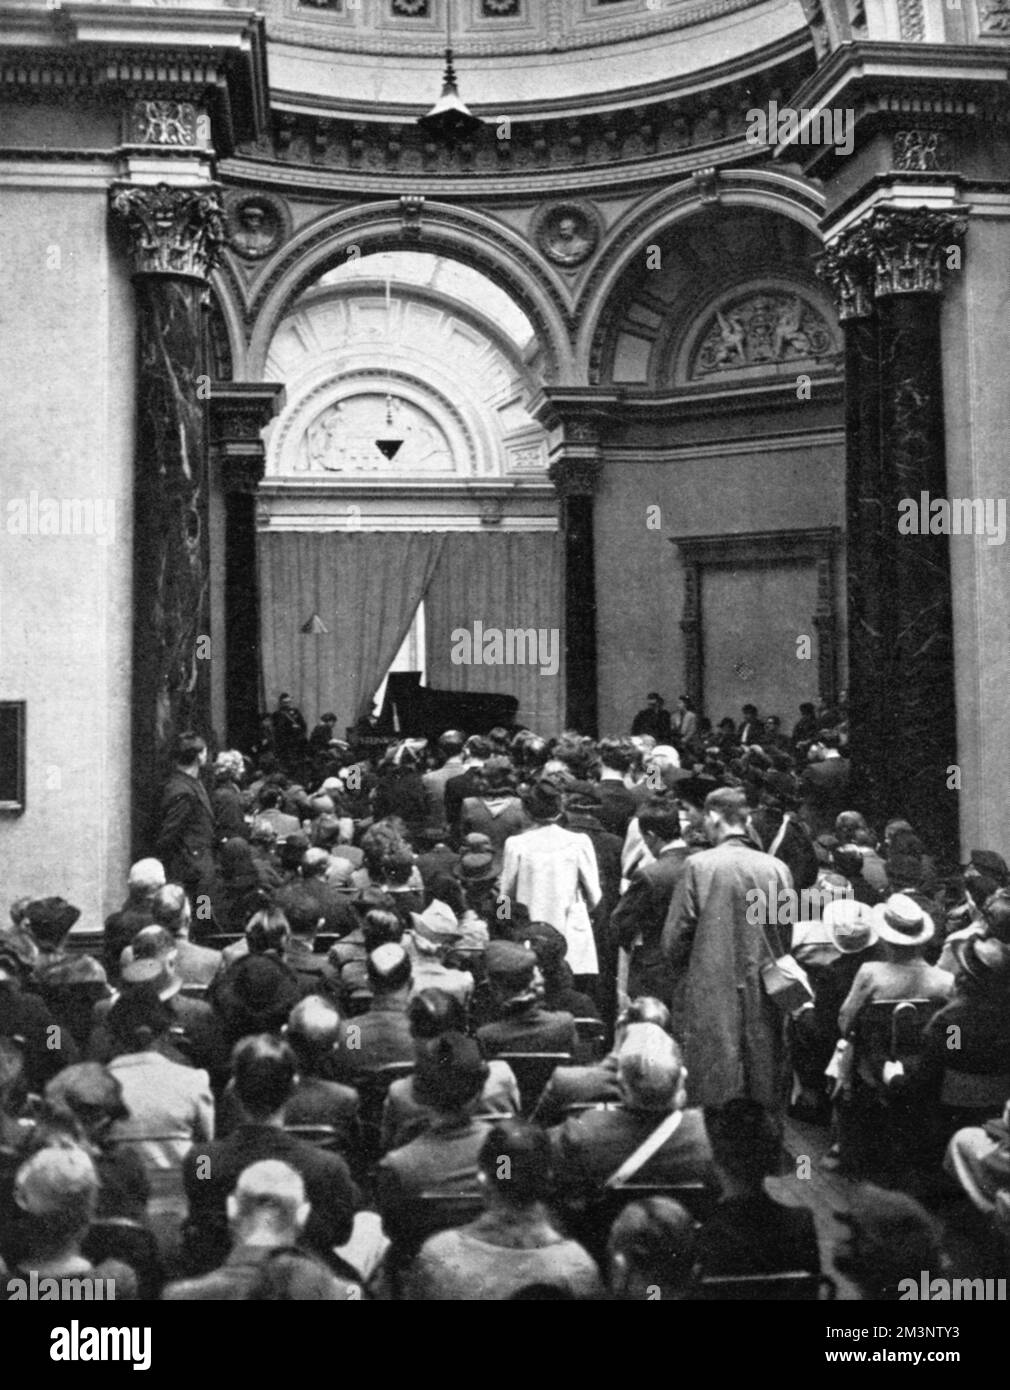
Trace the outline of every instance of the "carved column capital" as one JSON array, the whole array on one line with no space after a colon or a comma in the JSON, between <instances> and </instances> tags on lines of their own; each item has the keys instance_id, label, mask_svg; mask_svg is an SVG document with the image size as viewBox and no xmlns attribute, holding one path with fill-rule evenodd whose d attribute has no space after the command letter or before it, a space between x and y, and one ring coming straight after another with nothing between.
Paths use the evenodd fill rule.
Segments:
<instances>
[{"instance_id":1,"label":"carved column capital","mask_svg":"<svg viewBox=\"0 0 1010 1390\"><path fill-rule=\"evenodd\" d=\"M960 210L938 210L922 208L877 208L830 243L819 259L818 274L834 288L841 320L868 316L871 311L869 288L874 299L913 293L943 293L943 274L949 252L961 243L968 225Z\"/></svg>"},{"instance_id":2,"label":"carved column capital","mask_svg":"<svg viewBox=\"0 0 1010 1390\"><path fill-rule=\"evenodd\" d=\"M136 274L182 276L205 280L218 261L225 238L225 227L218 185L204 185L198 188L174 187L162 183L154 186L119 184L110 188L110 208L124 222L130 236Z\"/></svg>"},{"instance_id":3,"label":"carved column capital","mask_svg":"<svg viewBox=\"0 0 1010 1390\"><path fill-rule=\"evenodd\" d=\"M283 406L285 397L283 386L272 383L214 383L211 391L209 417L211 443L218 461L221 485L226 494L254 494L264 475L265 455L261 432Z\"/></svg>"},{"instance_id":4,"label":"carved column capital","mask_svg":"<svg viewBox=\"0 0 1010 1390\"><path fill-rule=\"evenodd\" d=\"M866 240L874 259L875 278L874 293L877 298L906 293L942 293L944 268L948 251L961 241L967 230L967 221L953 212L937 211L923 207L915 209L881 209L874 212L865 224Z\"/></svg>"}]
</instances>

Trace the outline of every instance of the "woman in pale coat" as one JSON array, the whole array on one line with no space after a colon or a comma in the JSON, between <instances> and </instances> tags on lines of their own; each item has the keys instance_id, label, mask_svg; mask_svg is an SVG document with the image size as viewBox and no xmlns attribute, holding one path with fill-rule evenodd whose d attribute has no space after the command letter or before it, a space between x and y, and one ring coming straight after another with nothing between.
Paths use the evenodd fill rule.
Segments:
<instances>
[{"instance_id":1,"label":"woman in pale coat","mask_svg":"<svg viewBox=\"0 0 1010 1390\"><path fill-rule=\"evenodd\" d=\"M535 827L505 840L500 888L501 896L523 904L529 910L530 920L548 922L564 935L568 944L567 961L575 977L598 975L598 958L589 915L600 902L601 894L595 851L589 836L563 828L558 822L562 811L560 790L547 780L540 780L522 798Z\"/></svg>"}]
</instances>

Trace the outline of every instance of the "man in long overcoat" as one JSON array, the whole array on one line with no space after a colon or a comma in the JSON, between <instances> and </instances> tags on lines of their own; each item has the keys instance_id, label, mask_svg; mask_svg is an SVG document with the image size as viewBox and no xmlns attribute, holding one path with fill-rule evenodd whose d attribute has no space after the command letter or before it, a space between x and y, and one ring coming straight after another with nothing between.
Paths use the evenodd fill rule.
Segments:
<instances>
[{"instance_id":1,"label":"man in long overcoat","mask_svg":"<svg viewBox=\"0 0 1010 1390\"><path fill-rule=\"evenodd\" d=\"M671 904L661 944L677 981L674 996L674 1035L683 1042L689 1078L689 1103L696 1106L720 1106L737 1097L747 1097L782 1115L789 1097L785 1020L765 990L759 970L763 963L789 949L789 928L778 925L789 910L790 871L781 861L756 849L747 832L747 807L744 792L723 787L706 797L704 827L713 847L690 856Z\"/></svg>"}]
</instances>

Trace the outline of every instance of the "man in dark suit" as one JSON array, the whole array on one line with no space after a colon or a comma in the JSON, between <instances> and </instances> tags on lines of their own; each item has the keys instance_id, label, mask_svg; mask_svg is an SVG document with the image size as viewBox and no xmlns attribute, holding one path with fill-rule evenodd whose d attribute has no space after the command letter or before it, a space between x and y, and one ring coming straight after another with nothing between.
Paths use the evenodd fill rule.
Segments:
<instances>
[{"instance_id":1,"label":"man in dark suit","mask_svg":"<svg viewBox=\"0 0 1010 1390\"><path fill-rule=\"evenodd\" d=\"M638 869L611 917L611 931L616 944L631 953L627 986L628 996L651 995L670 1003L674 984L673 973L661 949L661 938L672 898L690 852L682 836L677 803L671 796L657 796L644 805L638 814L638 824L644 841L654 858L646 867Z\"/></svg>"},{"instance_id":2,"label":"man in dark suit","mask_svg":"<svg viewBox=\"0 0 1010 1390\"><path fill-rule=\"evenodd\" d=\"M486 787L481 772L485 761L491 756L492 750L490 742L481 736L473 736L466 740L463 750L463 770L445 782L443 792L445 820L452 832L454 843L459 843L461 832L460 820L463 802L468 798L482 795Z\"/></svg>"},{"instance_id":3,"label":"man in dark suit","mask_svg":"<svg viewBox=\"0 0 1010 1390\"><path fill-rule=\"evenodd\" d=\"M415 1061L415 1047L407 1016L412 974L410 958L401 945L388 942L371 951L367 963L368 980L373 996L368 1012L354 1019L344 1030L340 1045L335 1054L336 1079L357 1087L370 1074L389 1064Z\"/></svg>"},{"instance_id":4,"label":"man in dark suit","mask_svg":"<svg viewBox=\"0 0 1010 1390\"><path fill-rule=\"evenodd\" d=\"M738 731L737 739L740 745L744 747L761 744L764 736L764 723L759 717L757 708L752 704L748 704L742 707L743 721Z\"/></svg>"},{"instance_id":5,"label":"man in dark suit","mask_svg":"<svg viewBox=\"0 0 1010 1390\"><path fill-rule=\"evenodd\" d=\"M558 1052L574 1053L577 1039L573 1015L564 1011L551 1012L540 1007L535 981L537 962L535 954L519 944L497 940L490 942L485 955L485 966L498 1018L477 1029L477 1038L485 1057L511 1052L547 1053Z\"/></svg>"},{"instance_id":6,"label":"man in dark suit","mask_svg":"<svg viewBox=\"0 0 1010 1390\"><path fill-rule=\"evenodd\" d=\"M307 745L307 725L303 715L297 708L290 694L282 693L279 699L277 708L272 717L273 736L276 754L282 765L286 766L297 762L304 756Z\"/></svg>"},{"instance_id":7,"label":"man in dark suit","mask_svg":"<svg viewBox=\"0 0 1010 1390\"><path fill-rule=\"evenodd\" d=\"M600 780L594 790L600 804L598 819L607 831L623 839L640 801L626 785L623 779L635 760L635 749L628 739L602 739L598 747L601 764Z\"/></svg>"},{"instance_id":8,"label":"man in dark suit","mask_svg":"<svg viewBox=\"0 0 1010 1390\"><path fill-rule=\"evenodd\" d=\"M636 1025L623 1044L618 1059L618 1077L624 1103L620 1107L582 1112L551 1131L559 1188L571 1194L587 1195L603 1190L608 1180L664 1122L676 1113L681 1117L661 1146L628 1180L672 1185L702 1182L716 1190L717 1180L701 1110L686 1110L686 1072L678 1045L654 1024Z\"/></svg>"},{"instance_id":9,"label":"man in dark suit","mask_svg":"<svg viewBox=\"0 0 1010 1390\"><path fill-rule=\"evenodd\" d=\"M808 764L801 776L801 794L808 824L814 837L834 831L836 819L847 807L850 770L850 762L839 755L839 735L833 731L822 731L817 746L821 751L820 760Z\"/></svg>"},{"instance_id":10,"label":"man in dark suit","mask_svg":"<svg viewBox=\"0 0 1010 1390\"><path fill-rule=\"evenodd\" d=\"M665 707L665 703L662 696L656 692L650 692L646 698L646 707L635 715L631 728L631 736L647 735L653 737L658 745L669 744L672 737L672 725L670 713Z\"/></svg>"},{"instance_id":11,"label":"man in dark suit","mask_svg":"<svg viewBox=\"0 0 1010 1390\"><path fill-rule=\"evenodd\" d=\"M155 842L155 850L165 869L168 881L181 883L194 906L199 906L196 900L201 896L212 897L215 887L215 869L213 852L216 840L213 810L208 793L201 779L201 770L207 762L207 744L198 734L188 731L179 735L175 752L175 769L169 778L162 794L160 827Z\"/></svg>"},{"instance_id":12,"label":"man in dark suit","mask_svg":"<svg viewBox=\"0 0 1010 1390\"><path fill-rule=\"evenodd\" d=\"M334 1246L343 1245L350 1239L358 1194L344 1159L283 1132L284 1110L295 1089L296 1059L288 1044L265 1033L244 1038L236 1049L234 1061L235 1094L249 1121L238 1126L227 1138L191 1148L184 1162L184 1182L189 1208L185 1239L188 1261L195 1273L215 1268L227 1255L229 1244L226 1202L244 1169L264 1159L279 1159L301 1175L312 1210L304 1231L305 1245L327 1260Z\"/></svg>"},{"instance_id":13,"label":"man in dark suit","mask_svg":"<svg viewBox=\"0 0 1010 1390\"><path fill-rule=\"evenodd\" d=\"M564 824L569 830L587 835L593 844L601 892L600 901L590 915L597 951L598 975L591 987L597 998L602 1017L611 1025L616 1008L617 952L610 930L610 918L620 896L623 839L604 828L600 818L601 807L596 799L598 784L593 784L590 793L573 792L562 799L565 810Z\"/></svg>"}]
</instances>

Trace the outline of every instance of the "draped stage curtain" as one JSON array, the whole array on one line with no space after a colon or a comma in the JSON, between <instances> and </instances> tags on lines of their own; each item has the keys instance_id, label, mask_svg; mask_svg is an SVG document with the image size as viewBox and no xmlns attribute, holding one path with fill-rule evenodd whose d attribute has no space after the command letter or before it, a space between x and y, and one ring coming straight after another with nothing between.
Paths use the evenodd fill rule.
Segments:
<instances>
[{"instance_id":1,"label":"draped stage curtain","mask_svg":"<svg viewBox=\"0 0 1010 1390\"><path fill-rule=\"evenodd\" d=\"M261 591L263 676L268 707L273 710L280 692L289 691L311 725L323 711L331 710L337 714L339 735L363 713L401 645L438 564L445 537L439 533L263 532L258 538L258 559ZM306 635L300 629L314 611L328 630L326 634Z\"/></svg>"},{"instance_id":2,"label":"draped stage curtain","mask_svg":"<svg viewBox=\"0 0 1010 1390\"><path fill-rule=\"evenodd\" d=\"M562 723L564 667L562 609L562 542L558 533L483 532L449 532L425 599L427 685L438 689L512 694L519 699L518 721L547 736L557 733ZM472 634L477 620L487 629L544 629L558 660L557 674L542 674L539 664L517 665L456 664L452 660L452 631L463 628Z\"/></svg>"}]
</instances>

